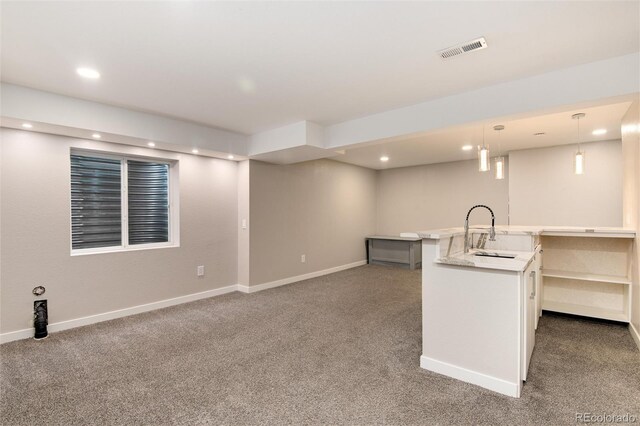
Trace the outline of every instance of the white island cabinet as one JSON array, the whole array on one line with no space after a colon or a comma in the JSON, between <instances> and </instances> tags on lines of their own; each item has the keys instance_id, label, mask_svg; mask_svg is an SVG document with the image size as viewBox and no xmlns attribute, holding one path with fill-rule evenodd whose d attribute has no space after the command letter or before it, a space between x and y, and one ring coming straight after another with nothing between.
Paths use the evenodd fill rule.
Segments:
<instances>
[{"instance_id":1,"label":"white island cabinet","mask_svg":"<svg viewBox=\"0 0 640 426\"><path fill-rule=\"evenodd\" d=\"M514 397L519 397L522 383L525 379L535 340L537 281L538 267L535 258L539 247L536 236L527 231L520 233L507 233L499 231L495 242L487 241L484 251L514 257L508 258L477 256L478 250L473 249L467 254L463 254L463 233L457 232L423 235L423 282L422 286L423 348L421 363L423 368L474 384ZM473 230L474 238L485 231Z\"/></svg>"},{"instance_id":2,"label":"white island cabinet","mask_svg":"<svg viewBox=\"0 0 640 426\"><path fill-rule=\"evenodd\" d=\"M472 243L470 252L464 254L464 231L460 228L411 233L422 238L422 303L423 349L420 362L422 368L478 385L509 396L519 397L528 372L535 344L535 331L543 309L628 321L630 292L629 279L622 274L630 268L627 255L629 243L636 236L633 230L608 228L496 227L496 241L487 240L488 228L470 229ZM620 297L614 300L610 289L600 297L601 289L592 283L596 278L600 285L621 286ZM590 260L589 270L581 273L578 269L576 250L581 254L580 261ZM586 298L578 299L587 291L591 292L588 300L600 303L596 308L588 307ZM591 256L584 251L587 247L595 253ZM566 285L567 277L575 281ZM549 281L556 277L564 282ZM585 242L579 245L576 238Z\"/></svg>"}]
</instances>

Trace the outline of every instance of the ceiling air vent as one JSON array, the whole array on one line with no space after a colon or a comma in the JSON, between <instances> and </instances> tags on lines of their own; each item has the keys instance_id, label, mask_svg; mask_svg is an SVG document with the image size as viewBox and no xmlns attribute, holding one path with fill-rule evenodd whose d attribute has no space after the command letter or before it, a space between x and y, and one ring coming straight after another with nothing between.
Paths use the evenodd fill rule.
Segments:
<instances>
[{"instance_id":1,"label":"ceiling air vent","mask_svg":"<svg viewBox=\"0 0 640 426\"><path fill-rule=\"evenodd\" d=\"M486 48L487 46L486 40L482 36L480 38L467 42L445 49L438 52L438 53L442 59L446 59L466 53L477 50Z\"/></svg>"}]
</instances>

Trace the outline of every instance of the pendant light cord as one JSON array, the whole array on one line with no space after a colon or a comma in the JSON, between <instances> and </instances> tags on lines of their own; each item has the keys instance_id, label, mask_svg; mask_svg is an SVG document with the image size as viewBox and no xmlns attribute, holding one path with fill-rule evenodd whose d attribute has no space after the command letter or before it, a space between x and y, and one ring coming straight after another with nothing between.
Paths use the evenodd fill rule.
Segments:
<instances>
[{"instance_id":1,"label":"pendant light cord","mask_svg":"<svg viewBox=\"0 0 640 426\"><path fill-rule=\"evenodd\" d=\"M503 125L496 125L494 126L493 127L494 131L498 132L498 137L497 141L498 147L498 157L502 157L501 137L500 133L506 127Z\"/></svg>"}]
</instances>

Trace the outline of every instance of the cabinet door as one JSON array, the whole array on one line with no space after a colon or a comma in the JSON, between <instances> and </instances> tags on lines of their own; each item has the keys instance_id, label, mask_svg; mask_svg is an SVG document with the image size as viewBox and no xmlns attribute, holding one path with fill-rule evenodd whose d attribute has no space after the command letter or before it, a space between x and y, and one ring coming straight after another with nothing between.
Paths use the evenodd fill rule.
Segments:
<instances>
[{"instance_id":1,"label":"cabinet door","mask_svg":"<svg viewBox=\"0 0 640 426\"><path fill-rule=\"evenodd\" d=\"M523 275L523 333L524 331L523 342L522 379L526 380L531 357L535 343L535 323L537 314L535 302L536 280L537 273L535 260L533 261L525 271Z\"/></svg>"},{"instance_id":2,"label":"cabinet door","mask_svg":"<svg viewBox=\"0 0 640 426\"><path fill-rule=\"evenodd\" d=\"M536 253L534 262L535 280L534 284L535 288L534 300L535 306L535 329L537 329L542 310L542 252L541 250Z\"/></svg>"}]
</instances>

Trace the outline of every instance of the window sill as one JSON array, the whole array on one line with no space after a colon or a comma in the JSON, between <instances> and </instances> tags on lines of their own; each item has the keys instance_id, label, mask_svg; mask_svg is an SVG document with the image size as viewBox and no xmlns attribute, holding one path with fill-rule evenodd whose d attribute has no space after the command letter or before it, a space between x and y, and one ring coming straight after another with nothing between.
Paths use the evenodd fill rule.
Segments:
<instances>
[{"instance_id":1,"label":"window sill","mask_svg":"<svg viewBox=\"0 0 640 426\"><path fill-rule=\"evenodd\" d=\"M137 247L133 246L127 247L109 247L94 249L90 249L72 250L70 254L72 257L79 256L106 254L121 253L126 252L143 251L161 249L178 248L180 247L179 243L170 243L168 244L165 243L161 244L151 244Z\"/></svg>"}]
</instances>

